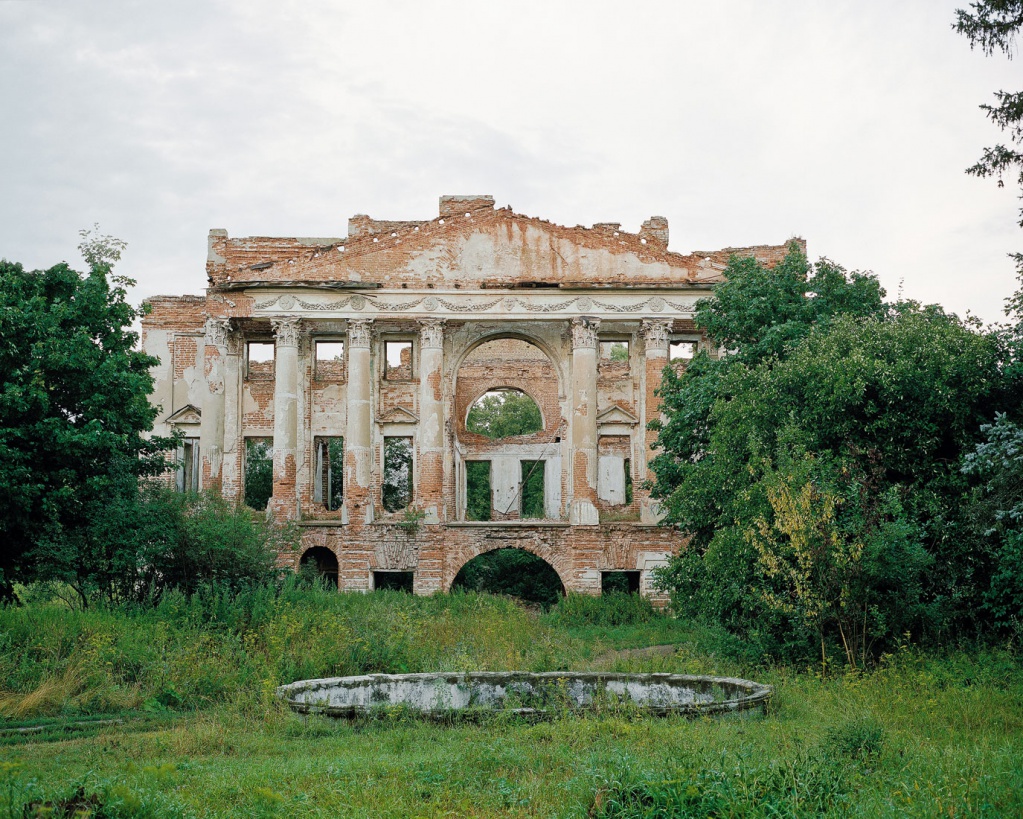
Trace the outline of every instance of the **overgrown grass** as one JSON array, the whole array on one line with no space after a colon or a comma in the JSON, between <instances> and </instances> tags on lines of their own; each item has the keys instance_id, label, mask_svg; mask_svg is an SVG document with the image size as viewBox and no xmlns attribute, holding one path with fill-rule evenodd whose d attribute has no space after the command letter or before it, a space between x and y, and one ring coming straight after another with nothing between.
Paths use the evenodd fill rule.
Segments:
<instances>
[{"instance_id":1,"label":"overgrown grass","mask_svg":"<svg viewBox=\"0 0 1023 819\"><path fill-rule=\"evenodd\" d=\"M279 592L258 589L235 596L205 592L190 600L170 596L155 611L114 609L71 610L56 603L0 610L0 680L5 731L0 768L0 816L22 816L25 804L54 812L78 805L108 816L631 816L1006 816L1023 814L1023 676L1016 653L1006 650L928 655L905 648L873 672L837 674L823 679L811 672L759 665L713 629L649 612L617 625L624 602L567 601L549 614L537 614L507 599L470 594L421 598L395 593L343 595L290 585ZM479 724L435 725L400 715L352 722L296 717L273 700L272 687L298 678L377 671L596 668L745 674L777 687L768 716L718 720L656 719L625 713L560 717L536 725L505 718ZM40 735L13 736L11 727L36 722L48 728ZM56 732L61 722L92 719L81 734ZM669 654L626 651L665 643L678 648ZM125 720L115 724L94 722L112 713Z\"/></svg>"}]
</instances>

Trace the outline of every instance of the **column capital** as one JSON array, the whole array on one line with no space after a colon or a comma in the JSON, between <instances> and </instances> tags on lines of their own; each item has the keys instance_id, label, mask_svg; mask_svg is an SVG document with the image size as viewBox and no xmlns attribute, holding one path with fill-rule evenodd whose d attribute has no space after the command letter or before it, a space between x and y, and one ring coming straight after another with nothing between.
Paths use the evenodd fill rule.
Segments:
<instances>
[{"instance_id":1,"label":"column capital","mask_svg":"<svg viewBox=\"0 0 1023 819\"><path fill-rule=\"evenodd\" d=\"M369 348L371 341L371 330L372 319L348 319L348 342L351 347Z\"/></svg>"},{"instance_id":2,"label":"column capital","mask_svg":"<svg viewBox=\"0 0 1023 819\"><path fill-rule=\"evenodd\" d=\"M278 346L297 347L301 321L298 317L290 316L280 316L278 317L272 317L270 321L273 328Z\"/></svg>"},{"instance_id":3,"label":"column capital","mask_svg":"<svg viewBox=\"0 0 1023 819\"><path fill-rule=\"evenodd\" d=\"M420 320L420 329L422 348L441 348L443 345L443 330L446 323L444 319L431 318Z\"/></svg>"},{"instance_id":4,"label":"column capital","mask_svg":"<svg viewBox=\"0 0 1023 819\"><path fill-rule=\"evenodd\" d=\"M645 319L642 323L642 330L647 350L658 350L667 351L669 344L669 336L672 324L671 319Z\"/></svg>"},{"instance_id":5,"label":"column capital","mask_svg":"<svg viewBox=\"0 0 1023 819\"><path fill-rule=\"evenodd\" d=\"M226 349L228 341L228 336L231 330L231 319L222 317L208 317L205 326L205 340L206 344L212 344L222 349Z\"/></svg>"},{"instance_id":6,"label":"column capital","mask_svg":"<svg viewBox=\"0 0 1023 819\"><path fill-rule=\"evenodd\" d=\"M573 349L582 348L595 348L597 344L597 333L600 323L599 319L587 317L577 317L571 320L572 339Z\"/></svg>"}]
</instances>

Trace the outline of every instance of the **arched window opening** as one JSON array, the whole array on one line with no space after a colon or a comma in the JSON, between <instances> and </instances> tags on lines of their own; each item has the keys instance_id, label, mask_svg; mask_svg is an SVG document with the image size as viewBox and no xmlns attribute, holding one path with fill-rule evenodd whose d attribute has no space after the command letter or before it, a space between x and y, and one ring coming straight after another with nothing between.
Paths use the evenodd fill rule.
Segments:
<instances>
[{"instance_id":1,"label":"arched window opening","mask_svg":"<svg viewBox=\"0 0 1023 819\"><path fill-rule=\"evenodd\" d=\"M480 434L495 440L508 437L533 434L544 430L543 418L539 407L533 399L523 391L514 389L498 389L486 392L470 407L466 421L466 429L470 432Z\"/></svg>"},{"instance_id":2,"label":"arched window opening","mask_svg":"<svg viewBox=\"0 0 1023 819\"><path fill-rule=\"evenodd\" d=\"M529 603L547 607L555 605L564 594L564 587L556 571L543 559L524 550L515 548L503 548L480 555L465 564L453 581L452 589L458 588L471 591L512 596Z\"/></svg>"},{"instance_id":3,"label":"arched window opening","mask_svg":"<svg viewBox=\"0 0 1023 819\"><path fill-rule=\"evenodd\" d=\"M303 554L300 561L300 574L304 577L317 581L328 588L337 589L339 573L337 557L332 551L324 547L312 547Z\"/></svg>"}]
</instances>

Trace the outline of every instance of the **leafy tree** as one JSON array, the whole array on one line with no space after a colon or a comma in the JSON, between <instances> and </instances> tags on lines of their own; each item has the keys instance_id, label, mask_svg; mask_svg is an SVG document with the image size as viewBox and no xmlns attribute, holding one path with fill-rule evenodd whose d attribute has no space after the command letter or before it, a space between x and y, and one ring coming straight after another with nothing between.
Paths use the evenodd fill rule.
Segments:
<instances>
[{"instance_id":1,"label":"leafy tree","mask_svg":"<svg viewBox=\"0 0 1023 819\"><path fill-rule=\"evenodd\" d=\"M979 47L988 57L999 49L1011 60L1016 46L1016 37L1023 24L1023 0L979 0L970 4L969 10L957 9L953 28L968 38L971 47ZM993 122L1009 135L1009 145L1000 144L985 149L981 159L966 171L979 177L996 177L999 187L1004 186L1006 175L1015 175L1017 184L1023 188L1023 92L996 91L996 105L981 105L982 109ZM1012 254L1019 268L1023 273L1023 254ZM1019 224L1023 227L1023 207L1019 215Z\"/></svg>"},{"instance_id":2,"label":"leafy tree","mask_svg":"<svg viewBox=\"0 0 1023 819\"><path fill-rule=\"evenodd\" d=\"M62 576L73 567L79 590L85 590L98 556L106 550L96 520L105 507L134 492L138 476L156 474L167 467L161 453L174 443L168 439L147 436L159 410L148 403L153 384L149 369L158 361L137 350L137 335L129 328L141 314L126 301L126 288L134 282L111 273L124 242L83 230L81 250L91 269L84 275L62 263L44 271L27 271L19 264L0 260L0 492L5 500L0 506L0 594L10 597L12 581Z\"/></svg>"},{"instance_id":3,"label":"leafy tree","mask_svg":"<svg viewBox=\"0 0 1023 819\"><path fill-rule=\"evenodd\" d=\"M999 339L938 310L910 304L884 305L877 283L826 262L821 290L810 290L816 276L807 276L801 292L798 259L793 250L777 281L753 262L732 260L722 299L700 305L699 324L724 336L735 353L715 362L701 352L680 375L667 368L660 394L667 417L657 440L662 451L652 462L654 495L662 499L667 522L687 532L691 541L660 577L681 612L710 615L778 653L803 656L822 638L842 647L848 659L861 658L906 630L970 615L991 567L975 549L959 508L969 482L956 466L961 453L972 449L986 415L1009 400L1000 375ZM942 573L923 574L932 560L940 561Z\"/></svg>"},{"instance_id":4,"label":"leafy tree","mask_svg":"<svg viewBox=\"0 0 1023 819\"><path fill-rule=\"evenodd\" d=\"M543 430L543 422L539 408L533 399L523 392L516 390L496 390L486 394L472 406L467 416L466 427L469 431L484 435L492 439L498 439L512 436L532 434Z\"/></svg>"}]
</instances>

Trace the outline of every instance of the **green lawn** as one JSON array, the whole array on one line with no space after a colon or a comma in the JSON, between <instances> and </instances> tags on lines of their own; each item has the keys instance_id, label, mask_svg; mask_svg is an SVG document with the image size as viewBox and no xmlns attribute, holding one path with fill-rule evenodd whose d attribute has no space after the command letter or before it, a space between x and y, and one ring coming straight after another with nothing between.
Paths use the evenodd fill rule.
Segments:
<instances>
[{"instance_id":1,"label":"green lawn","mask_svg":"<svg viewBox=\"0 0 1023 819\"><path fill-rule=\"evenodd\" d=\"M80 786L93 811L112 816L1023 816L1023 672L1014 653L1004 650L931 656L905 649L873 673L820 677L811 671L745 664L735 646L712 630L657 616L648 622L598 628L528 611L510 601L472 595L423 599L394 594L359 596L296 591L276 598L265 595L239 601L176 602L155 612L68 611L48 606L0 610L0 706L8 716L0 729L0 816L21 816L25 803L67 800ZM481 724L433 724L399 716L353 722L294 716L268 695L297 669L315 674L489 668L513 667L531 670L566 668L742 674L777 686L769 714L722 719L649 718L626 712L579 717L566 714L539 724L498 717ZM679 647L669 655L620 652L666 642ZM15 725L47 725L43 734L12 734ZM123 722L70 725L114 716ZM307 633L317 621L329 627Z\"/></svg>"}]
</instances>

